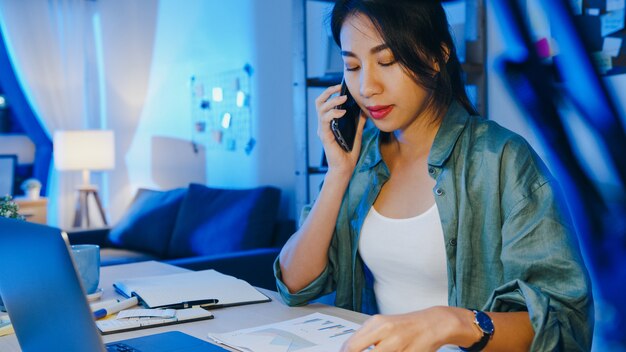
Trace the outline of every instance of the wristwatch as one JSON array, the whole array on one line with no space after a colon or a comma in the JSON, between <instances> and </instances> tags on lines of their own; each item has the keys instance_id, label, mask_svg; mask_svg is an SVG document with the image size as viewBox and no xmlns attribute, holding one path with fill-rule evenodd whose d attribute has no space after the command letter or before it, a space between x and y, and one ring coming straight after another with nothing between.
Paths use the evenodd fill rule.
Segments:
<instances>
[{"instance_id":1,"label":"wristwatch","mask_svg":"<svg viewBox=\"0 0 626 352\"><path fill-rule=\"evenodd\" d=\"M474 324L482 331L483 335L479 341L472 345L468 347L459 347L463 351L472 352L479 351L483 350L493 335L494 331L494 326L492 321L490 317L485 313L481 311L475 310L471 310L474 314Z\"/></svg>"}]
</instances>

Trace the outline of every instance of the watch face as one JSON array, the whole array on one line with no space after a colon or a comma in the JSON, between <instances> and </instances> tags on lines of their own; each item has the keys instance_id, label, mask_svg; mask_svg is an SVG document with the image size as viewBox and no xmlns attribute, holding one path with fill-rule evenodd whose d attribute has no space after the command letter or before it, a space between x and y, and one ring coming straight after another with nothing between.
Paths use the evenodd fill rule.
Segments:
<instances>
[{"instance_id":1,"label":"watch face","mask_svg":"<svg viewBox=\"0 0 626 352\"><path fill-rule=\"evenodd\" d=\"M484 332L491 335L494 331L494 326L492 321L490 317L485 313L480 311L476 311L475 317L478 324L481 329Z\"/></svg>"}]
</instances>

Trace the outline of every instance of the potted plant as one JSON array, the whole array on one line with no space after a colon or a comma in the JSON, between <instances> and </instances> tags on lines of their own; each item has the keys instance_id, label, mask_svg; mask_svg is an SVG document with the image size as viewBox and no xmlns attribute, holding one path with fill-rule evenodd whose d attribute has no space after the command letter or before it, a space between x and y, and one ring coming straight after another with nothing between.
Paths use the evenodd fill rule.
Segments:
<instances>
[{"instance_id":1,"label":"potted plant","mask_svg":"<svg viewBox=\"0 0 626 352\"><path fill-rule=\"evenodd\" d=\"M0 199L0 217L12 218L17 219L24 220L24 217L18 213L20 207L13 201L11 196L7 195ZM0 311L5 311L2 299L0 296Z\"/></svg>"},{"instance_id":2,"label":"potted plant","mask_svg":"<svg viewBox=\"0 0 626 352\"><path fill-rule=\"evenodd\" d=\"M17 219L24 220L23 216L19 214L19 206L13 201L11 196L7 195L0 199L0 217L12 218Z\"/></svg>"},{"instance_id":3,"label":"potted plant","mask_svg":"<svg viewBox=\"0 0 626 352\"><path fill-rule=\"evenodd\" d=\"M34 178L30 178L26 180L21 184L21 188L24 192L27 198L32 199L30 200L35 200L39 199L40 193L40 192L42 185L40 181Z\"/></svg>"}]
</instances>

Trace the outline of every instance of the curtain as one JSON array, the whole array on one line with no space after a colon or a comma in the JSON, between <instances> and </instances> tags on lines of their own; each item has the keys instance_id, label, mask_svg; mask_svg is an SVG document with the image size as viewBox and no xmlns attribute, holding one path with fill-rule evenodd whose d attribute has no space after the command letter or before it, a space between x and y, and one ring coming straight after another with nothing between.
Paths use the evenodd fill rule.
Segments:
<instances>
[{"instance_id":1,"label":"curtain","mask_svg":"<svg viewBox=\"0 0 626 352\"><path fill-rule=\"evenodd\" d=\"M109 204L119 217L132 197L133 190L123 158L132 142L137 125L141 117L148 88L158 7L158 1L152 0L97 1L93 0L0 0L0 23L9 55L18 80L31 107L49 138L58 130L97 129L113 129L116 134L116 170L93 177L101 190L100 194L106 209ZM58 172L52 166L48 192L49 201L48 224L68 229L72 223L75 187L81 183L79 172ZM109 187L112 191L113 197L109 196Z\"/></svg>"},{"instance_id":2,"label":"curtain","mask_svg":"<svg viewBox=\"0 0 626 352\"><path fill-rule=\"evenodd\" d=\"M11 106L13 111L23 127L28 136L35 145L35 151L33 171L33 177L41 181L42 185L41 194L47 195L47 185L49 177L49 172L52 155L52 143L39 121L32 110L28 101L23 93L14 71L3 39L3 35L0 32L0 83Z\"/></svg>"},{"instance_id":3,"label":"curtain","mask_svg":"<svg viewBox=\"0 0 626 352\"><path fill-rule=\"evenodd\" d=\"M133 175L138 169L149 174L152 156L148 155L141 155L141 159L146 159L145 164L137 165L137 161L129 157L133 144L145 143L145 136L141 138L138 128L140 121L150 121L151 114L146 108L146 100L150 86L150 79L153 68L159 6L160 2L155 0L140 0L102 1L97 2L101 24L103 75L107 79L100 92L104 103L106 127L115 131L116 145L116 169L109 173L109 213L113 222L123 216L138 187L147 187L143 180L137 180L137 175ZM153 83L153 88L159 86L159 82Z\"/></svg>"},{"instance_id":4,"label":"curtain","mask_svg":"<svg viewBox=\"0 0 626 352\"><path fill-rule=\"evenodd\" d=\"M37 0L22 1L0 0L0 20L8 52L19 81L32 108L49 137L58 129L72 130L85 128L85 120L86 102L84 98L85 86L85 44L86 12L84 0L57 0L53 1ZM67 228L71 221L74 187L80 183L80 175L71 172L59 173L52 166L48 194L50 203L54 203L49 207L48 224Z\"/></svg>"}]
</instances>

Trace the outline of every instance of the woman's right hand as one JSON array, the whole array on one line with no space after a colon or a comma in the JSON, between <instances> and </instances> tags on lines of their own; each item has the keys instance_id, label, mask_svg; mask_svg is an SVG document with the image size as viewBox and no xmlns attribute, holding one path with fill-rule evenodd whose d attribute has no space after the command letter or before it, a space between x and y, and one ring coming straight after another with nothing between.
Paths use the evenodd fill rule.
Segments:
<instances>
[{"instance_id":1,"label":"woman's right hand","mask_svg":"<svg viewBox=\"0 0 626 352\"><path fill-rule=\"evenodd\" d=\"M318 136L322 142L329 169L334 171L351 175L358 159L360 151L362 134L366 120L365 116L361 113L357 128L355 140L353 148L351 152L347 152L341 148L335 139L333 133L330 128L331 120L337 118L341 118L345 115L346 110L335 108L347 101L347 96L343 95L331 96L341 92L341 85L336 85L328 88L316 99L315 103L318 116L318 127L317 132Z\"/></svg>"}]
</instances>

